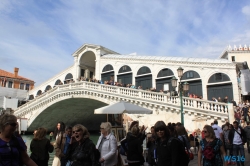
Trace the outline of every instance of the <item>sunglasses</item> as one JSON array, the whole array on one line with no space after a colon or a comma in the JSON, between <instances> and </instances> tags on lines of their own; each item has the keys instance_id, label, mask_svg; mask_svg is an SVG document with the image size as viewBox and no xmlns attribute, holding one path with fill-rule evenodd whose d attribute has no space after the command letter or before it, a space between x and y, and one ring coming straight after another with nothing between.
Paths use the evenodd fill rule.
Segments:
<instances>
[{"instance_id":1,"label":"sunglasses","mask_svg":"<svg viewBox=\"0 0 250 166\"><path fill-rule=\"evenodd\" d=\"M166 131L162 128L157 129L155 131L157 132L162 131Z\"/></svg>"},{"instance_id":2,"label":"sunglasses","mask_svg":"<svg viewBox=\"0 0 250 166\"><path fill-rule=\"evenodd\" d=\"M73 134L77 132L80 132L81 130L82 129L77 129L79 130L72 131Z\"/></svg>"},{"instance_id":3,"label":"sunglasses","mask_svg":"<svg viewBox=\"0 0 250 166\"><path fill-rule=\"evenodd\" d=\"M8 123L8 122L3 125L11 125L12 127L16 127L17 125L17 123Z\"/></svg>"}]
</instances>

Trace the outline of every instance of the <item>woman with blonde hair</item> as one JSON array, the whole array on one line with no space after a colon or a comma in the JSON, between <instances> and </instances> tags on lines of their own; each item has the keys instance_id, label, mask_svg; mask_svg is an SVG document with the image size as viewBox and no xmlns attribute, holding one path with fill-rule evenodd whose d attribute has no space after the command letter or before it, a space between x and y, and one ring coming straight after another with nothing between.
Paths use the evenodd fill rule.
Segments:
<instances>
[{"instance_id":1,"label":"woman with blonde hair","mask_svg":"<svg viewBox=\"0 0 250 166\"><path fill-rule=\"evenodd\" d=\"M198 154L198 166L201 166L201 162L203 159L203 166L223 166L223 162L221 157L221 153L222 154L224 158L226 154L224 149L223 144L221 140L215 137L214 129L210 126L209 125L205 125L202 132L204 133L205 138L200 141L200 146ZM226 165L225 161L224 164L225 165Z\"/></svg>"},{"instance_id":2,"label":"woman with blonde hair","mask_svg":"<svg viewBox=\"0 0 250 166\"><path fill-rule=\"evenodd\" d=\"M49 157L49 153L52 153L54 149L53 145L51 144L49 139L46 138L47 130L44 128L38 128L36 133L34 136L33 140L32 140L30 145L30 149L32 153L31 154L31 159L39 166L48 166Z\"/></svg>"},{"instance_id":3,"label":"woman with blonde hair","mask_svg":"<svg viewBox=\"0 0 250 166\"><path fill-rule=\"evenodd\" d=\"M118 160L117 153L117 141L114 135L112 133L111 135L111 130L112 126L110 122L102 122L100 126L101 135L98 140L97 143L96 147L100 152L100 157L99 161L103 164L100 165L105 166L113 166L117 164L117 158Z\"/></svg>"},{"instance_id":4,"label":"woman with blonde hair","mask_svg":"<svg viewBox=\"0 0 250 166\"><path fill-rule=\"evenodd\" d=\"M66 158L67 159L71 161L72 161L71 166L98 166L100 165L99 160L100 159L96 157L96 148L93 142L89 139L90 135L87 129L87 128L80 124L76 124L72 129L72 135L70 143L67 151Z\"/></svg>"},{"instance_id":5,"label":"woman with blonde hair","mask_svg":"<svg viewBox=\"0 0 250 166\"><path fill-rule=\"evenodd\" d=\"M17 124L17 119L14 115L6 114L5 114L0 116L0 165L8 166L21 165L26 164L24 165L31 166L37 166L37 164L28 156L27 151L26 153L27 148L25 144L21 138L15 136L14 133L16 131L18 123Z\"/></svg>"}]
</instances>

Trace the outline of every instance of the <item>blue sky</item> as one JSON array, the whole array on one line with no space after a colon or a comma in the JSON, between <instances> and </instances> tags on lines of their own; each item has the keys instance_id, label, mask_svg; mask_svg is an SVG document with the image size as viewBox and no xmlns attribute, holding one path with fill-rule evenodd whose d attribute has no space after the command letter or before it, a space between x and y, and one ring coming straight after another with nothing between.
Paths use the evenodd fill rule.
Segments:
<instances>
[{"instance_id":1,"label":"blue sky","mask_svg":"<svg viewBox=\"0 0 250 166\"><path fill-rule=\"evenodd\" d=\"M73 64L73 58L71 54L75 51L82 45L86 43L101 45L122 54L127 54L136 52L139 55L149 55L191 57L218 58L221 54L227 45L250 45L250 1L246 0L208 0L204 1L198 0L178 0L176 1L168 0L59 0L0 0L0 68L8 71L13 72L14 67L20 67L19 75L26 77L35 81L37 86Z\"/></svg>"}]
</instances>

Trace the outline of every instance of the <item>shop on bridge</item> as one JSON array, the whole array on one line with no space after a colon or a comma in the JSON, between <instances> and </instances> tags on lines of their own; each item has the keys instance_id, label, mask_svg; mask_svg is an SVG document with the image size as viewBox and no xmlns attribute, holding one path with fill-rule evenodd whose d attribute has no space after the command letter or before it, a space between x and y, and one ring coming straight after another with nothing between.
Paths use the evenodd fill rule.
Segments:
<instances>
[{"instance_id":1,"label":"shop on bridge","mask_svg":"<svg viewBox=\"0 0 250 166\"><path fill-rule=\"evenodd\" d=\"M101 75L101 80L104 84L104 81L114 81L114 70L112 65L106 65L103 69Z\"/></svg>"},{"instance_id":2,"label":"shop on bridge","mask_svg":"<svg viewBox=\"0 0 250 166\"><path fill-rule=\"evenodd\" d=\"M136 87L137 87L141 86L144 90L152 88L152 75L151 70L147 67L143 66L145 67L142 67L138 70L136 78L135 77Z\"/></svg>"},{"instance_id":3,"label":"shop on bridge","mask_svg":"<svg viewBox=\"0 0 250 166\"><path fill-rule=\"evenodd\" d=\"M133 76L132 71L130 67L126 65L125 65L121 67L118 72L117 77L117 82L127 85L128 84L132 84L132 80Z\"/></svg>"},{"instance_id":4,"label":"shop on bridge","mask_svg":"<svg viewBox=\"0 0 250 166\"><path fill-rule=\"evenodd\" d=\"M194 95L198 97L203 96L202 89L202 81L199 74L195 71L191 70L190 71L186 71L183 75L181 79L181 82L187 82L189 85L189 91L184 94L186 96L190 96L190 95L194 96Z\"/></svg>"},{"instance_id":5,"label":"shop on bridge","mask_svg":"<svg viewBox=\"0 0 250 166\"><path fill-rule=\"evenodd\" d=\"M209 78L207 88L208 100L212 100L212 97L214 97L218 99L219 97L223 100L225 97L226 95L228 98L229 103L233 98L233 91L232 82L231 82L229 77L225 74L221 73L215 73Z\"/></svg>"},{"instance_id":6,"label":"shop on bridge","mask_svg":"<svg viewBox=\"0 0 250 166\"><path fill-rule=\"evenodd\" d=\"M156 80L156 91L160 92L158 91L162 90L165 93L170 92L174 90L173 86L172 88L171 79L173 78L174 74L171 69L165 68L166 69L162 69L158 74Z\"/></svg>"}]
</instances>

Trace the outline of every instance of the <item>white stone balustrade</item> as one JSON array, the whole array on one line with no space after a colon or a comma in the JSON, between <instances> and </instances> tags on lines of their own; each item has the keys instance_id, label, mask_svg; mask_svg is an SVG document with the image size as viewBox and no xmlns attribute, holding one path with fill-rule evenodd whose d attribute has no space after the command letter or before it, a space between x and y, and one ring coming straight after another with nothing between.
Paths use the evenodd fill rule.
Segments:
<instances>
[{"instance_id":1,"label":"white stone balustrade","mask_svg":"<svg viewBox=\"0 0 250 166\"><path fill-rule=\"evenodd\" d=\"M17 108L14 112L15 115L19 117L24 117L28 118L28 124L31 124L36 117L44 110L51 105L62 100L73 97L76 98L86 97L90 98L104 102L108 104L113 102L117 102L123 100L151 109L156 109L158 110L153 112L164 111L174 111L179 114L180 110L180 100L178 96L170 96L166 94L162 93L128 88L121 87L88 82L82 81L84 82L80 82L62 85L58 85L54 88L39 96L25 104ZM201 117L205 117L219 119L223 121L226 119L233 120L233 108L232 104L229 104L204 100L185 97L183 97L184 114L191 114L200 115Z\"/></svg>"}]
</instances>

